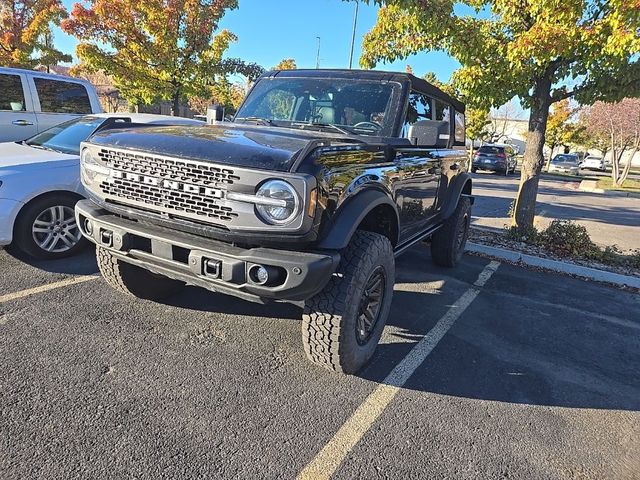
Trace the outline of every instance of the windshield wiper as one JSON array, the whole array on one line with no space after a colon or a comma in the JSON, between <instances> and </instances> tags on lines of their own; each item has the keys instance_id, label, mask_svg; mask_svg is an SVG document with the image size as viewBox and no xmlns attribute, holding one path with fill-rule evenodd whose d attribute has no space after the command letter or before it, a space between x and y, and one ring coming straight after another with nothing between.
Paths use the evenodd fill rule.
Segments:
<instances>
[{"instance_id":1,"label":"windshield wiper","mask_svg":"<svg viewBox=\"0 0 640 480\"><path fill-rule=\"evenodd\" d=\"M248 122L254 122L259 125L264 125L277 126L277 125L273 120L265 118L253 116L249 116L251 117L244 117L236 118L235 121Z\"/></svg>"},{"instance_id":2,"label":"windshield wiper","mask_svg":"<svg viewBox=\"0 0 640 480\"><path fill-rule=\"evenodd\" d=\"M352 135L356 134L356 133L341 126L334 124L323 123L319 123L313 122L315 123L292 123L292 126L300 127L302 129L313 127L319 127L320 129L325 128L330 128L336 131L345 135Z\"/></svg>"}]
</instances>

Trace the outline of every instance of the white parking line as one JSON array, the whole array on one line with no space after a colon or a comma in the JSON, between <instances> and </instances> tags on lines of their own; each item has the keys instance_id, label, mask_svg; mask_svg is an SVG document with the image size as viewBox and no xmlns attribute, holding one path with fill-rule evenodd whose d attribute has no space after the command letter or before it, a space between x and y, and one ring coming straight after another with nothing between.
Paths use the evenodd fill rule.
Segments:
<instances>
[{"instance_id":1,"label":"white parking line","mask_svg":"<svg viewBox=\"0 0 640 480\"><path fill-rule=\"evenodd\" d=\"M45 292L59 288L82 283L100 278L100 276L94 275L89 275L87 276L83 276L75 277L52 283L7 294L0 296L0 304L4 303L36 294Z\"/></svg>"},{"instance_id":2,"label":"white parking line","mask_svg":"<svg viewBox=\"0 0 640 480\"><path fill-rule=\"evenodd\" d=\"M480 290L499 267L500 262L492 261L484 269L472 286L457 300L437 323L414 347L371 394L363 402L315 457L298 475L297 479L329 479L341 464L348 454L373 424L381 415L400 389L422 363L457 320L479 294Z\"/></svg>"}]
</instances>

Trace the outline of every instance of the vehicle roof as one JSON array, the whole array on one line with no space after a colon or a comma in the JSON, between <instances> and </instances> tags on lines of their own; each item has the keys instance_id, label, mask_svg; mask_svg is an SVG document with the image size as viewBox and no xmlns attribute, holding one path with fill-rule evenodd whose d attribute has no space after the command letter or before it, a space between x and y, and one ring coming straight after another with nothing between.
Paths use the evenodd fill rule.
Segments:
<instances>
[{"instance_id":1,"label":"vehicle roof","mask_svg":"<svg viewBox=\"0 0 640 480\"><path fill-rule=\"evenodd\" d=\"M40 77L50 78L50 79L62 81L71 81L86 84L91 84L86 79L61 75L52 73L43 72L35 70L24 69L7 67L0 67L0 73L10 73L19 74L36 75Z\"/></svg>"},{"instance_id":2,"label":"vehicle roof","mask_svg":"<svg viewBox=\"0 0 640 480\"><path fill-rule=\"evenodd\" d=\"M273 77L325 77L329 74L332 78L359 79L369 79L367 80L410 82L413 88L425 93L435 96L444 100L453 105L458 112L465 112L465 105L461 102L425 80L408 73L371 70L325 69L297 69L295 70L276 70L265 72L260 78Z\"/></svg>"},{"instance_id":3,"label":"vehicle roof","mask_svg":"<svg viewBox=\"0 0 640 480\"><path fill-rule=\"evenodd\" d=\"M501 147L499 148L512 147L513 149L513 145L509 144L499 143L487 143L478 148L481 148L486 146L493 147Z\"/></svg>"},{"instance_id":4,"label":"vehicle roof","mask_svg":"<svg viewBox=\"0 0 640 480\"><path fill-rule=\"evenodd\" d=\"M195 124L200 125L205 123L203 121L188 118L165 115L141 113L130 113L123 112L119 113L105 113L87 114L86 117L111 118L129 118L132 122L139 123L157 123L166 121L170 121L176 123Z\"/></svg>"}]
</instances>

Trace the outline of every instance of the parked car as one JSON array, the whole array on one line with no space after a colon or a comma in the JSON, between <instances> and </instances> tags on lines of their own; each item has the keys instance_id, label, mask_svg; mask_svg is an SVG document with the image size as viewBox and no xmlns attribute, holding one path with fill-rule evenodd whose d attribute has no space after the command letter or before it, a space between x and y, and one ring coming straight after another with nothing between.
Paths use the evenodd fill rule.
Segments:
<instances>
[{"instance_id":1,"label":"parked car","mask_svg":"<svg viewBox=\"0 0 640 480\"><path fill-rule=\"evenodd\" d=\"M516 172L517 161L516 152L511 145L503 144L488 144L480 147L475 154L472 163L472 174L479 170L487 170L501 173L505 175Z\"/></svg>"},{"instance_id":2,"label":"parked car","mask_svg":"<svg viewBox=\"0 0 640 480\"><path fill-rule=\"evenodd\" d=\"M568 173L573 175L577 175L580 169L579 164L579 157L574 154L558 154L550 161L548 172L551 173Z\"/></svg>"},{"instance_id":3,"label":"parked car","mask_svg":"<svg viewBox=\"0 0 640 480\"><path fill-rule=\"evenodd\" d=\"M195 120L156 115L136 114L97 114L73 119L51 128L25 141L0 143L0 245L10 245L36 258L58 258L74 254L85 244L74 219L73 209L76 202L85 195L80 180L79 157L80 143L94 133L98 131L135 125L184 125L203 124Z\"/></svg>"},{"instance_id":4,"label":"parked car","mask_svg":"<svg viewBox=\"0 0 640 480\"><path fill-rule=\"evenodd\" d=\"M604 158L593 155L588 155L584 160L580 166L580 168L584 169L604 171L606 170L606 164Z\"/></svg>"},{"instance_id":5,"label":"parked car","mask_svg":"<svg viewBox=\"0 0 640 480\"><path fill-rule=\"evenodd\" d=\"M74 78L34 71L10 68L0 68L0 138L0 142L17 141L26 139L53 126L83 115L102 112L96 91L90 83L82 79Z\"/></svg>"},{"instance_id":6,"label":"parked car","mask_svg":"<svg viewBox=\"0 0 640 480\"><path fill-rule=\"evenodd\" d=\"M430 236L432 259L439 265L454 267L463 255L471 214L471 177L466 171L464 104L420 78L405 73L347 70L295 70L268 72L257 80L232 122L222 122L197 129L191 127L99 132L81 146L82 180L90 198L76 205L76 218L83 234L97 246L98 265L106 281L121 293L157 300L188 283L255 302L304 301L302 341L308 359L331 370L353 373L369 362L388 318L393 293L395 257Z\"/></svg>"}]
</instances>

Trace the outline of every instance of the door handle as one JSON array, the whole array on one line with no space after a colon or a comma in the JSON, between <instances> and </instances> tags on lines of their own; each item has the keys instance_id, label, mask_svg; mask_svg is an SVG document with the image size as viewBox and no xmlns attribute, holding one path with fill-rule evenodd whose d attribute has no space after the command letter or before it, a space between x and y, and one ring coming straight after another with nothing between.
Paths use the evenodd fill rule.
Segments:
<instances>
[{"instance_id":1,"label":"door handle","mask_svg":"<svg viewBox=\"0 0 640 480\"><path fill-rule=\"evenodd\" d=\"M23 119L19 119L21 120L15 120L11 122L13 125L20 126L32 126L33 124L33 123Z\"/></svg>"},{"instance_id":2,"label":"door handle","mask_svg":"<svg viewBox=\"0 0 640 480\"><path fill-rule=\"evenodd\" d=\"M452 170L458 170L460 166L458 163L455 163L450 166L451 171Z\"/></svg>"}]
</instances>

